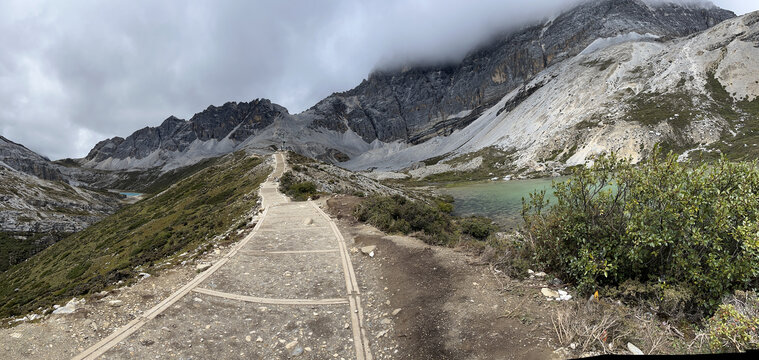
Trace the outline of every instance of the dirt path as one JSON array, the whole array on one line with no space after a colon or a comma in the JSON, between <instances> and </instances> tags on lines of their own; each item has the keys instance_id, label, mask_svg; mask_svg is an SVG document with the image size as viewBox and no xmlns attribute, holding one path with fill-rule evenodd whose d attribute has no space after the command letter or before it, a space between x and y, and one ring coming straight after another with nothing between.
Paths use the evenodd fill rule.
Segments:
<instances>
[{"instance_id":1,"label":"dirt path","mask_svg":"<svg viewBox=\"0 0 759 360\"><path fill-rule=\"evenodd\" d=\"M353 222L352 210L359 199L347 196L328 199L325 205L338 222L343 234L356 249L368 246L376 246L374 257L367 256L360 251L351 252L366 303L366 326L376 359L550 359L562 357L554 352L551 316L554 304L546 301L538 292L542 285L536 280L511 280L494 272L469 253L447 248L433 247L411 237L386 235L373 227Z\"/></svg>"},{"instance_id":2,"label":"dirt path","mask_svg":"<svg viewBox=\"0 0 759 360\"><path fill-rule=\"evenodd\" d=\"M314 358L341 358L372 359L367 339L362 329L362 310L359 290L344 240L332 220L313 203L292 203L280 193L274 180L281 176L285 167L283 156L277 153L275 171L261 187L263 213L253 232L213 265L163 301L115 332L78 355L75 359L114 358L151 358L159 354L170 357L193 358L283 358L304 355Z\"/></svg>"},{"instance_id":3,"label":"dirt path","mask_svg":"<svg viewBox=\"0 0 759 360\"><path fill-rule=\"evenodd\" d=\"M263 211L255 228L238 243L210 254L211 268L198 273L192 263L141 281L131 287L115 290L102 299L93 298L71 315L52 315L37 323L26 323L10 329L0 329L0 348L8 358L29 359L95 359L171 358L190 359L376 359L493 359L552 358L549 310L544 299L520 281L514 286L504 285L487 267L471 265L472 256L444 248L430 247L410 237L391 236L349 220L356 198L335 198L325 202L292 202L278 191L277 181L286 168L283 156L275 154L275 169L261 188ZM359 251L363 246L377 246L372 257ZM329 210L331 218L318 206ZM114 300L123 303L113 307Z\"/></svg>"}]
</instances>

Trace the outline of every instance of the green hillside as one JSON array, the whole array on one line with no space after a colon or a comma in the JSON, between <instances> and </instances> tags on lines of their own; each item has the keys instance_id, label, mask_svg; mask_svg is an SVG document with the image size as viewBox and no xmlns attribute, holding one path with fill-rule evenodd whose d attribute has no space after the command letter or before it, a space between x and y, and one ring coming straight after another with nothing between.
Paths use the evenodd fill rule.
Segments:
<instances>
[{"instance_id":1,"label":"green hillside","mask_svg":"<svg viewBox=\"0 0 759 360\"><path fill-rule=\"evenodd\" d=\"M146 271L176 254L212 246L211 239L242 220L245 214L254 207L258 198L256 190L270 172L270 167L262 165L262 159L239 152L221 158L161 193L123 209L81 232L68 237L39 253L23 263L14 266L0 275L0 318L23 314L41 307L48 307L67 298L99 291L120 280L133 281L140 271Z\"/></svg>"}]
</instances>

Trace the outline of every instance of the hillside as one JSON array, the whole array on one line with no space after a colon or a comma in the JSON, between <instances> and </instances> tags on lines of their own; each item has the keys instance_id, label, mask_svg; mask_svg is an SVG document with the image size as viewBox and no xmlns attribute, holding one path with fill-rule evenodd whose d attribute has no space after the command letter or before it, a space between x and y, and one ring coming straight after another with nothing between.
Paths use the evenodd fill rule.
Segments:
<instances>
[{"instance_id":1,"label":"hillside","mask_svg":"<svg viewBox=\"0 0 759 360\"><path fill-rule=\"evenodd\" d=\"M98 291L116 283L131 282L142 272L148 272L155 268L166 267L204 252L216 242L225 241L232 230L246 226L250 220L250 211L256 208L258 186L269 173L270 167L259 158L236 152L227 156L210 166L147 199L125 207L89 228L66 238L49 247L27 261L16 265L0 275L0 318L36 311L40 307L46 311L57 301Z\"/></svg>"},{"instance_id":2,"label":"hillside","mask_svg":"<svg viewBox=\"0 0 759 360\"><path fill-rule=\"evenodd\" d=\"M70 185L57 165L23 146L0 136L0 271L4 271L11 265L19 263L69 234L79 231L116 211L121 205L121 198L116 194Z\"/></svg>"},{"instance_id":3,"label":"hillside","mask_svg":"<svg viewBox=\"0 0 759 360\"><path fill-rule=\"evenodd\" d=\"M535 87L526 85L547 72L574 61L590 46L598 46L597 39L637 38L656 39L664 45L669 40L697 33L734 16L731 12L711 6L691 6L663 3L656 5L638 0L594 0L585 2L556 17L496 37L493 41L474 50L458 64L412 64L398 69L379 69L354 89L331 95L301 114L291 114L284 108L265 99L209 107L188 120L169 117L160 126L141 129L125 138L117 137L99 142L86 157L77 161L86 167L107 170L146 169L157 167L167 170L191 164L203 158L215 156L243 148L266 149L284 147L307 156L338 163L352 160L344 165L354 169L365 169L377 166L398 169L423 159L414 158L397 164L375 163L376 156L391 155L415 144L436 144L453 132L464 128L476 121L489 122L490 110L499 103L503 106L505 96L510 97L508 111L530 96ZM437 151L419 153L430 158L445 153Z\"/></svg>"},{"instance_id":4,"label":"hillside","mask_svg":"<svg viewBox=\"0 0 759 360\"><path fill-rule=\"evenodd\" d=\"M554 173L568 166L581 164L599 154L614 151L635 161L645 158L657 143L682 155L682 159L709 159L724 154L733 159L752 159L757 153L755 135L759 104L759 73L755 59L759 54L756 45L759 38L759 12L726 21L704 32L688 37L665 41L654 38L624 37L600 40L577 56L543 71L522 88L513 91L466 128L415 146L387 146L372 150L344 164L348 168L401 169L437 156L435 167L424 173L449 171L464 160L490 147L501 153L496 159L485 159L500 164L491 170L497 173Z\"/></svg>"},{"instance_id":5,"label":"hillside","mask_svg":"<svg viewBox=\"0 0 759 360\"><path fill-rule=\"evenodd\" d=\"M4 271L9 266L20 262L71 233L79 231L113 213L121 206L121 199L115 194L73 187L63 182L42 180L36 177L5 168L0 166L0 271Z\"/></svg>"}]
</instances>

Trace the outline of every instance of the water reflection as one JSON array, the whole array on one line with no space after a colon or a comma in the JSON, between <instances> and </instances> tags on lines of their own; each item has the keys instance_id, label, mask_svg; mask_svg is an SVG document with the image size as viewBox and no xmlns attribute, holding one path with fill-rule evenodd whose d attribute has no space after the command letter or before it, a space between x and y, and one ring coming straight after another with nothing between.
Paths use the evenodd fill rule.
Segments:
<instances>
[{"instance_id":1,"label":"water reflection","mask_svg":"<svg viewBox=\"0 0 759 360\"><path fill-rule=\"evenodd\" d=\"M481 183L474 183L458 185L441 189L445 193L449 194L455 198L454 214L459 216L476 215L487 216L506 228L516 228L524 222L521 217L522 203L522 198L529 199L529 193L539 190L546 190L548 199L553 200L553 194L551 190L552 181L562 181L567 178L552 178L521 180L501 181Z\"/></svg>"}]
</instances>

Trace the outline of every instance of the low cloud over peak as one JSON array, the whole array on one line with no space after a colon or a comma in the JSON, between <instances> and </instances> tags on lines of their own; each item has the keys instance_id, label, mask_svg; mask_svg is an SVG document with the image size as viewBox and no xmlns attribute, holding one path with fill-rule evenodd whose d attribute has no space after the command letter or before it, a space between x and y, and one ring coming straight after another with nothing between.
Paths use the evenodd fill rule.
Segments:
<instances>
[{"instance_id":1,"label":"low cloud over peak","mask_svg":"<svg viewBox=\"0 0 759 360\"><path fill-rule=\"evenodd\" d=\"M526 3L491 0L470 1L446 0L224 1L197 0L170 2L138 0L128 2L13 0L0 2L0 31L5 35L0 45L0 134L54 159L84 156L97 141L116 135L125 136L142 126L155 126L171 114L185 119L209 105L265 97L288 108L293 113L304 110L328 94L354 87L375 68L406 63L456 61L493 34L555 14L573 3L565 0L536 0Z\"/></svg>"}]
</instances>

